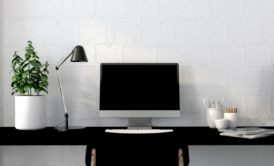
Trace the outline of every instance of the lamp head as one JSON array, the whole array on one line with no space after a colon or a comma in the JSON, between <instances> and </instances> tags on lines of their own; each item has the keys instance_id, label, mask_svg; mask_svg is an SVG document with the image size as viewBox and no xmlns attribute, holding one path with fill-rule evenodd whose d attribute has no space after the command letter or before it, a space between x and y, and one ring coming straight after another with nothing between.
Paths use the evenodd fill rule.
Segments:
<instances>
[{"instance_id":1,"label":"lamp head","mask_svg":"<svg viewBox=\"0 0 274 166\"><path fill-rule=\"evenodd\" d=\"M79 46L76 46L68 56L64 58L56 65L55 69L58 70L59 70L60 66L71 56L71 62L88 62L85 51L83 47L78 45Z\"/></svg>"},{"instance_id":2,"label":"lamp head","mask_svg":"<svg viewBox=\"0 0 274 166\"><path fill-rule=\"evenodd\" d=\"M72 52L71 62L88 62L85 51L83 47L78 45L78 46L75 47Z\"/></svg>"}]
</instances>

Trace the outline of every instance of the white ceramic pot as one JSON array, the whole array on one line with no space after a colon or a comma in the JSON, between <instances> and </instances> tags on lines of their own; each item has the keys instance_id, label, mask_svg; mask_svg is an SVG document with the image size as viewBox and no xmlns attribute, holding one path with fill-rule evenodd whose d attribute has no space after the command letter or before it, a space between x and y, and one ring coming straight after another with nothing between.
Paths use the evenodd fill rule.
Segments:
<instances>
[{"instance_id":1,"label":"white ceramic pot","mask_svg":"<svg viewBox=\"0 0 274 166\"><path fill-rule=\"evenodd\" d=\"M207 108L207 122L209 127L212 128L216 128L215 123L215 119L222 119L223 117L223 108Z\"/></svg>"},{"instance_id":2,"label":"white ceramic pot","mask_svg":"<svg viewBox=\"0 0 274 166\"><path fill-rule=\"evenodd\" d=\"M218 130L225 129L227 128L228 124L228 120L226 119L215 119L215 125Z\"/></svg>"},{"instance_id":3,"label":"white ceramic pot","mask_svg":"<svg viewBox=\"0 0 274 166\"><path fill-rule=\"evenodd\" d=\"M233 129L237 128L237 124L238 118L237 113L224 113L224 118L228 120L228 128L232 128Z\"/></svg>"},{"instance_id":4,"label":"white ceramic pot","mask_svg":"<svg viewBox=\"0 0 274 166\"><path fill-rule=\"evenodd\" d=\"M21 130L34 130L41 129L46 127L46 110L47 112L46 104L47 100L46 96L15 96L15 128Z\"/></svg>"}]
</instances>

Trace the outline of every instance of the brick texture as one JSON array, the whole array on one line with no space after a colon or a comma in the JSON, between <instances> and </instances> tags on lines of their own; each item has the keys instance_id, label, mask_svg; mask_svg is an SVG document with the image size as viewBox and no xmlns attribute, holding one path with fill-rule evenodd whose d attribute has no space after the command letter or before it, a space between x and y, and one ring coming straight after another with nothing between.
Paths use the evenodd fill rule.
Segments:
<instances>
[{"instance_id":1,"label":"brick texture","mask_svg":"<svg viewBox=\"0 0 274 166\"><path fill-rule=\"evenodd\" d=\"M98 118L99 64L103 62L176 62L180 64L181 97L182 115L181 119L176 121L176 125L206 125L205 111L201 99L205 96L215 99L226 97L226 105L239 107L241 119L240 124L245 125L262 124L266 120L268 125L274 125L274 74L273 70L274 54L274 3L270 0L46 0L3 0L3 14L1 38L4 44L2 51L4 57L0 64L4 71L0 73L1 79L5 82L1 86L1 101L4 109L0 110L0 125L13 125L13 98L10 94L10 60L16 48L22 53L27 41L32 40L41 58L50 62L50 83L48 99L48 118L49 126L55 125L62 120L62 106L57 85L54 67L61 57L68 55L72 48L76 45L84 45L90 62L83 64L77 64L74 74L83 70L87 79L81 79L77 88L69 85L71 73L66 70L62 70L62 77L67 79L64 88L64 92L80 92L72 94L65 93L66 100L79 99L69 103L69 111L73 112L72 121L80 125L124 125L124 120L106 120ZM155 120L155 125L168 124L174 124L171 119L167 119L163 122ZM84 109L92 111L78 111L79 104ZM73 64L66 62L65 66L72 68ZM86 100L82 101L83 96L87 96ZM93 99L89 103L87 99Z\"/></svg>"}]
</instances>

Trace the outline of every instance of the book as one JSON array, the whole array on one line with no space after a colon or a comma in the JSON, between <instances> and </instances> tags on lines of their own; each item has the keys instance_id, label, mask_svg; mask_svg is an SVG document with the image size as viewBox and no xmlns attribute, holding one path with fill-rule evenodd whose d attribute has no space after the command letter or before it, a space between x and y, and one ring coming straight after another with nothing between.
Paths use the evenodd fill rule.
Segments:
<instances>
[{"instance_id":1,"label":"book","mask_svg":"<svg viewBox=\"0 0 274 166\"><path fill-rule=\"evenodd\" d=\"M255 127L248 127L246 128L229 129L225 129L219 130L221 136L227 136L241 138L252 139L266 137L271 135L274 134L274 130L270 129L267 129Z\"/></svg>"}]
</instances>

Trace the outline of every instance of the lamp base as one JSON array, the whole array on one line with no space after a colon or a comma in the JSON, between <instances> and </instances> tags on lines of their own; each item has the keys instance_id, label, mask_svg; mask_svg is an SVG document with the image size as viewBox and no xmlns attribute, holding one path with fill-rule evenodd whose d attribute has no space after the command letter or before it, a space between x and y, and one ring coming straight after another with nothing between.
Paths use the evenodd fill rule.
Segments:
<instances>
[{"instance_id":1,"label":"lamp base","mask_svg":"<svg viewBox=\"0 0 274 166\"><path fill-rule=\"evenodd\" d=\"M65 132L69 130L77 130L86 128L87 127L79 126L69 126L69 117L68 113L65 113L64 118L65 116L65 123L64 121L65 125L66 126L62 126L58 127L60 126L55 127L56 130L63 132Z\"/></svg>"},{"instance_id":2,"label":"lamp base","mask_svg":"<svg viewBox=\"0 0 274 166\"><path fill-rule=\"evenodd\" d=\"M80 130L85 128L87 127L79 126L71 126L67 127L65 126L61 126L59 127L55 127L55 129L61 132L65 132L69 130Z\"/></svg>"}]
</instances>

